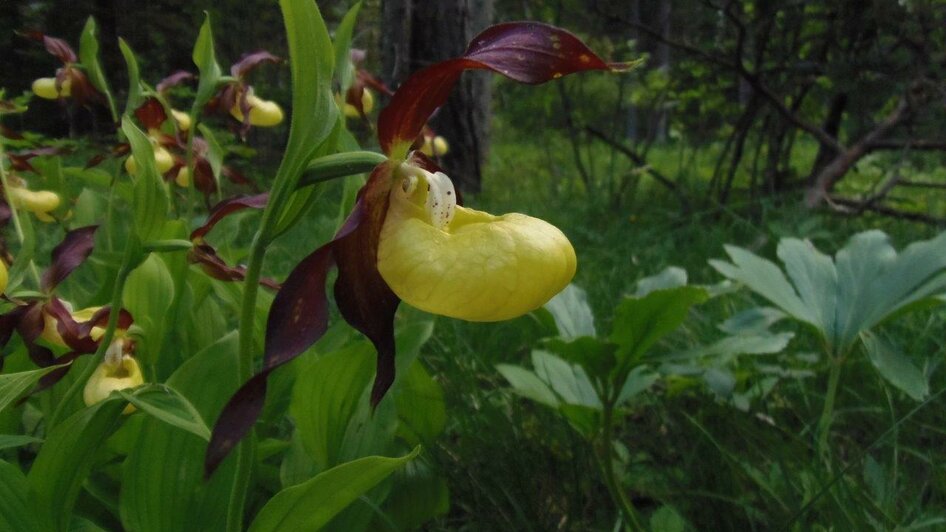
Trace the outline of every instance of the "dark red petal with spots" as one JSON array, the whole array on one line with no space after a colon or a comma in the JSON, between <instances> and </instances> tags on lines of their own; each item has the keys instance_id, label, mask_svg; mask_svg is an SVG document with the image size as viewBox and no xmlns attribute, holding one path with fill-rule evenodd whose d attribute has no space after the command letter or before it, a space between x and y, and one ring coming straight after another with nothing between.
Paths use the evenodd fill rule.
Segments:
<instances>
[{"instance_id":1,"label":"dark red petal with spots","mask_svg":"<svg viewBox=\"0 0 946 532\"><path fill-rule=\"evenodd\" d=\"M389 105L380 113L378 125L379 139L382 150L389 155L397 148L406 150L408 144L415 139L433 112L444 103L461 73L468 69L483 69L492 71L523 83L538 84L576 72L591 70L626 70L630 64L607 64L570 32L544 24L532 22L516 22L492 26L474 38L464 56L432 65L414 74L398 89Z\"/></svg>"},{"instance_id":2,"label":"dark red petal with spots","mask_svg":"<svg viewBox=\"0 0 946 532\"><path fill-rule=\"evenodd\" d=\"M98 226L94 225L80 228L68 232L61 243L55 247L52 253L52 262L49 268L43 274L41 284L43 291L49 292L63 280L76 268L84 262L91 253L94 247L94 236Z\"/></svg>"}]
</instances>

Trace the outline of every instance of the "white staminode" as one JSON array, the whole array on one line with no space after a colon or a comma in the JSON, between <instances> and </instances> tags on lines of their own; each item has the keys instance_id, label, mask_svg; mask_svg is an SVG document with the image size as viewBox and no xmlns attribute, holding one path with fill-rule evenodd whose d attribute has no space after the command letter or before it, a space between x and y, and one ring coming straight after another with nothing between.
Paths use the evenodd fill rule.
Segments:
<instances>
[{"instance_id":1,"label":"white staminode","mask_svg":"<svg viewBox=\"0 0 946 532\"><path fill-rule=\"evenodd\" d=\"M104 364L111 367L116 368L120 367L124 351L124 340L121 338L115 338L107 349L104 358Z\"/></svg>"},{"instance_id":2,"label":"white staminode","mask_svg":"<svg viewBox=\"0 0 946 532\"><path fill-rule=\"evenodd\" d=\"M432 226L442 229L448 225L453 218L456 205L456 193L453 183L447 175L441 172L433 173L425 172L428 184L428 191L426 205Z\"/></svg>"}]
</instances>

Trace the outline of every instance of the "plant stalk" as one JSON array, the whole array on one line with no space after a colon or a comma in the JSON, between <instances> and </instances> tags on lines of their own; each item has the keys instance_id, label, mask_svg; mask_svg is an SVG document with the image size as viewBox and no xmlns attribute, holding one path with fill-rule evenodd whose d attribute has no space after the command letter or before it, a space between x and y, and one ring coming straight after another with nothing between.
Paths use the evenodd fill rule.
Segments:
<instances>
[{"instance_id":1,"label":"plant stalk","mask_svg":"<svg viewBox=\"0 0 946 532\"><path fill-rule=\"evenodd\" d=\"M844 357L833 357L829 374L828 388L826 394L825 401L818 425L818 433L817 448L820 455L825 464L830 466L831 462L830 457L829 441L830 428L832 423L835 403L843 358Z\"/></svg>"},{"instance_id":2,"label":"plant stalk","mask_svg":"<svg viewBox=\"0 0 946 532\"><path fill-rule=\"evenodd\" d=\"M628 498L614 472L614 455L613 444L614 424L613 413L614 407L612 403L604 404L602 424L603 424L600 447L596 453L597 462L604 478L606 486L613 500L618 506L624 519L627 528L636 531L642 531L646 530L641 524L633 504Z\"/></svg>"},{"instance_id":3,"label":"plant stalk","mask_svg":"<svg viewBox=\"0 0 946 532\"><path fill-rule=\"evenodd\" d=\"M23 231L18 209L9 194L9 187L6 170L3 164L3 160L5 157L5 151L2 141L0 141L0 181L3 187L3 194L9 207L14 227L18 240L22 246L25 240L25 235ZM30 259L29 264L29 268L32 276L38 287L40 284L40 276L34 260Z\"/></svg>"}]
</instances>

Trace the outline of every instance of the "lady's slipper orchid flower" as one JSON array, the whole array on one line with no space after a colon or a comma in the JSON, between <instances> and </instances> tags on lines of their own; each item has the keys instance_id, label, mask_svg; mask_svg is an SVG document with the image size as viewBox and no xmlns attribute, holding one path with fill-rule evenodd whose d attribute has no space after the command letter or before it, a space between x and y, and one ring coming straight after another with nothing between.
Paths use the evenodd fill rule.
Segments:
<instances>
[{"instance_id":1,"label":"lady's slipper orchid flower","mask_svg":"<svg viewBox=\"0 0 946 532\"><path fill-rule=\"evenodd\" d=\"M8 269L4 260L0 259L0 294L5 294L8 285L9 279L9 274Z\"/></svg>"},{"instance_id":2,"label":"lady's slipper orchid flower","mask_svg":"<svg viewBox=\"0 0 946 532\"><path fill-rule=\"evenodd\" d=\"M284 116L282 109L276 102L262 99L256 96L251 86L245 94L238 98L230 108L230 114L237 120L241 122L247 121L251 125L261 127L272 127L282 123ZM248 119L246 119L242 108L245 106L248 110Z\"/></svg>"},{"instance_id":3,"label":"lady's slipper orchid flower","mask_svg":"<svg viewBox=\"0 0 946 532\"><path fill-rule=\"evenodd\" d=\"M449 151L449 145L445 138L439 135L429 134L428 136L425 132L423 144L419 149L423 154L429 157L438 158L446 155Z\"/></svg>"},{"instance_id":4,"label":"lady's slipper orchid flower","mask_svg":"<svg viewBox=\"0 0 946 532\"><path fill-rule=\"evenodd\" d=\"M463 56L429 66L411 76L395 93L389 105L381 111L378 124L379 144L389 160L377 166L360 192L353 211L334 239L303 259L291 273L276 296L268 317L263 369L236 392L219 416L206 454L205 469L211 473L234 445L249 431L262 409L268 373L308 349L328 328L327 275L333 265L339 266L334 296L343 318L372 341L378 353L376 376L370 399L374 406L381 400L394 378L394 314L401 299L429 311L470 320L487 321L514 318L538 307L567 285L575 270L575 254L564 235L546 222L518 214L496 216L460 207L452 184L439 167L414 147L429 117L444 103L463 70L486 69L523 83L538 84L576 72L591 70L621 71L630 64L607 64L570 32L540 23L510 23L494 26L475 37Z\"/></svg>"},{"instance_id":5,"label":"lady's slipper orchid flower","mask_svg":"<svg viewBox=\"0 0 946 532\"><path fill-rule=\"evenodd\" d=\"M56 210L60 205L61 201L59 196L54 192L42 190L40 191L33 191L28 189L25 182L20 178L16 176L10 176L8 182L9 188L6 192L7 199L11 202L14 207L26 210L31 212L41 221L49 223L56 220L50 213Z\"/></svg>"},{"instance_id":6,"label":"lady's slipper orchid flower","mask_svg":"<svg viewBox=\"0 0 946 532\"><path fill-rule=\"evenodd\" d=\"M83 390L83 399L86 405L90 406L104 400L114 391L137 387L144 383L144 378L136 359L130 355L125 353L126 343L125 338L116 338L107 349L104 359L96 369L87 382ZM129 414L135 411L135 407L129 403L123 411L124 414Z\"/></svg>"},{"instance_id":7,"label":"lady's slipper orchid flower","mask_svg":"<svg viewBox=\"0 0 946 532\"><path fill-rule=\"evenodd\" d=\"M61 243L53 249L51 266L43 273L40 287L42 295L28 301L15 301L18 306L0 317L0 348L7 343L15 329L21 336L31 359L37 366L46 367L67 363L82 355L96 352L111 311L108 307L72 312L69 304L54 295L55 288L88 257L93 248L96 226L89 226L69 231ZM53 385L68 373L72 366L67 365L44 376L33 391L35 393ZM133 321L130 314L123 309L119 311L118 331L128 330ZM40 342L41 339L54 346L68 348L67 352L58 356ZM127 349L133 344L125 343Z\"/></svg>"},{"instance_id":8,"label":"lady's slipper orchid flower","mask_svg":"<svg viewBox=\"0 0 946 532\"><path fill-rule=\"evenodd\" d=\"M283 121L284 115L282 109L277 103L259 98L253 89L245 80L246 76L253 70L264 63L280 63L282 59L264 50L246 54L236 63L231 66L231 76L236 79L225 86L209 105L210 108L229 114L241 123L240 132L244 137L251 126L270 127L277 125Z\"/></svg>"},{"instance_id":9,"label":"lady's slipper orchid flower","mask_svg":"<svg viewBox=\"0 0 946 532\"><path fill-rule=\"evenodd\" d=\"M59 100L71 97L81 104L98 99L102 96L94 87L78 64L78 58L74 51L66 41L46 35L40 32L33 31L22 34L26 37L43 43L47 51L61 61L63 66L56 71L56 77L37 78L32 85L33 92L39 97L52 100Z\"/></svg>"}]
</instances>

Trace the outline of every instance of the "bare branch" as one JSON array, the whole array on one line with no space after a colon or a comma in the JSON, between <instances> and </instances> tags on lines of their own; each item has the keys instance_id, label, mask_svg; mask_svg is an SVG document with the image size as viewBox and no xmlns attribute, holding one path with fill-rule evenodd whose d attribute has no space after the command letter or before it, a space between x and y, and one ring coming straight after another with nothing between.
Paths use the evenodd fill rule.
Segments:
<instances>
[{"instance_id":1,"label":"bare branch","mask_svg":"<svg viewBox=\"0 0 946 532\"><path fill-rule=\"evenodd\" d=\"M863 210L869 211L899 219L913 221L940 226L946 225L946 218L940 218L921 213L903 211L887 206L874 204L866 206L861 210L862 201L832 195L827 198L827 202L833 209L836 212L847 215L857 215Z\"/></svg>"}]
</instances>

